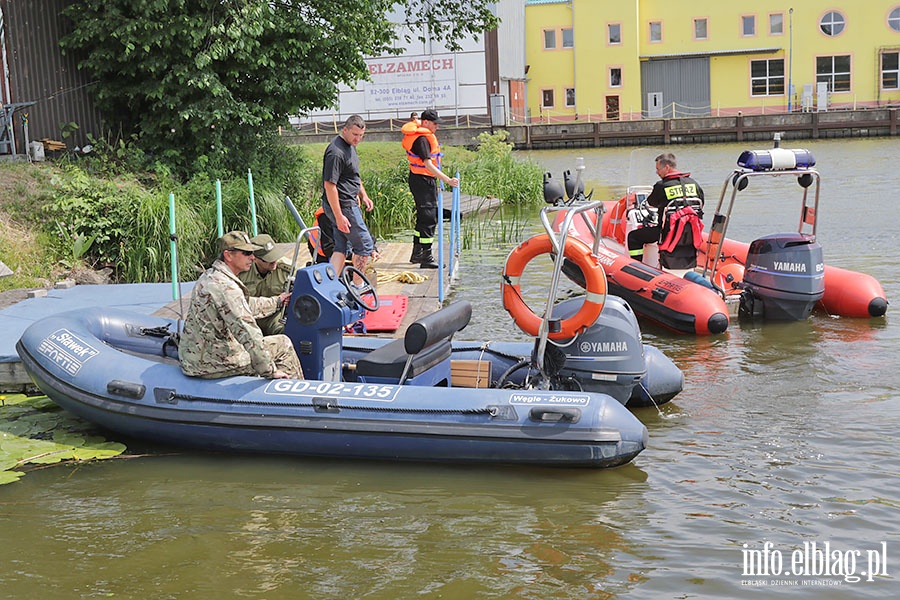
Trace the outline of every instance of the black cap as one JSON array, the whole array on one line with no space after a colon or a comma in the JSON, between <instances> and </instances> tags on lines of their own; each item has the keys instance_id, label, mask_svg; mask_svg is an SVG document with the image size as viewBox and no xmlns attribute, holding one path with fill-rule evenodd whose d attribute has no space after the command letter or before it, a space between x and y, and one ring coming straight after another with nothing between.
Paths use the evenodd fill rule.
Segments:
<instances>
[{"instance_id":1,"label":"black cap","mask_svg":"<svg viewBox=\"0 0 900 600\"><path fill-rule=\"evenodd\" d=\"M425 109L421 114L420 119L430 121L434 123L439 123L439 119L438 114L435 110L431 109Z\"/></svg>"}]
</instances>

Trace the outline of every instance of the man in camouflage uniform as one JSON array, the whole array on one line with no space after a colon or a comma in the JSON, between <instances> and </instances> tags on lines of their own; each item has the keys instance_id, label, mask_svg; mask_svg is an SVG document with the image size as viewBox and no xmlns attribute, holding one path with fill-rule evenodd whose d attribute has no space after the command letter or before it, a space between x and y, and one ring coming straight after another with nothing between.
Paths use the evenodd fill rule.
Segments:
<instances>
[{"instance_id":1,"label":"man in camouflage uniform","mask_svg":"<svg viewBox=\"0 0 900 600\"><path fill-rule=\"evenodd\" d=\"M261 247L255 254L253 265L246 271L238 274L238 277L246 287L250 297L269 297L278 296L287 290L287 283L290 277L291 263L277 248L273 239L268 234L260 234L250 239L252 243ZM282 311L278 310L273 314L262 318L258 318L256 322L264 335L282 334L285 326L281 319Z\"/></svg>"},{"instance_id":2,"label":"man in camouflage uniform","mask_svg":"<svg viewBox=\"0 0 900 600\"><path fill-rule=\"evenodd\" d=\"M290 295L286 292L274 297L249 297L246 288L236 275L252 267L255 251L261 247L252 243L244 231L232 231L219 238L220 255L209 270L203 273L195 284L179 347L181 366L186 375L211 379L240 375L256 375L272 379L289 378L299 379L303 377L300 362L290 341L285 335L263 336L255 320L273 314L290 299Z\"/></svg>"}]
</instances>

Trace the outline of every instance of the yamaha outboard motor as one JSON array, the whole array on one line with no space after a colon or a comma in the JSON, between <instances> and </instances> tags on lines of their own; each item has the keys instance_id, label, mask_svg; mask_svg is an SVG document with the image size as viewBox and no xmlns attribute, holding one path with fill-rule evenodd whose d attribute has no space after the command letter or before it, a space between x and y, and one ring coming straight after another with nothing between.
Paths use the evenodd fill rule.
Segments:
<instances>
[{"instance_id":1,"label":"yamaha outboard motor","mask_svg":"<svg viewBox=\"0 0 900 600\"><path fill-rule=\"evenodd\" d=\"M775 320L804 320L809 316L815 305L823 297L825 288L823 251L814 236L798 233L769 234L750 243L742 287L745 288L739 304L739 316L743 318L762 317Z\"/></svg>"},{"instance_id":2,"label":"yamaha outboard motor","mask_svg":"<svg viewBox=\"0 0 900 600\"><path fill-rule=\"evenodd\" d=\"M636 317L628 304L617 296L608 295L600 315L592 326L576 338L573 344L558 346L548 343L548 347L564 353L564 361L555 375L556 383L561 385L566 380L571 380L572 386L585 391L605 393L626 404L634 389L646 374L646 365L640 331ZM558 303L553 310L553 318L564 319L571 317L581 308L583 299L577 297ZM598 378L597 373L604 373Z\"/></svg>"}]
</instances>

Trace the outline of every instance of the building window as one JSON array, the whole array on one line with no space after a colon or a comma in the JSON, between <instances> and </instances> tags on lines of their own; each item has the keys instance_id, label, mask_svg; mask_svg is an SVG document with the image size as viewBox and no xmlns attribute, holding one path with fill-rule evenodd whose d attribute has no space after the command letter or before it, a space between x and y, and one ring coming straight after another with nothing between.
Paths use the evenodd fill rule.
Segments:
<instances>
[{"instance_id":1,"label":"building window","mask_svg":"<svg viewBox=\"0 0 900 600\"><path fill-rule=\"evenodd\" d=\"M561 29L547 29L543 30L544 50L554 50L559 47L564 48L574 48L574 30L571 28L563 28ZM558 38L562 43L558 47Z\"/></svg>"},{"instance_id":2,"label":"building window","mask_svg":"<svg viewBox=\"0 0 900 600\"><path fill-rule=\"evenodd\" d=\"M784 13L774 13L769 15L769 35L774 36L783 35L784 31Z\"/></svg>"},{"instance_id":3,"label":"building window","mask_svg":"<svg viewBox=\"0 0 900 600\"><path fill-rule=\"evenodd\" d=\"M896 90L900 89L900 53L896 52L886 52L882 54L881 76L882 82L882 89L887 90Z\"/></svg>"},{"instance_id":4,"label":"building window","mask_svg":"<svg viewBox=\"0 0 900 600\"><path fill-rule=\"evenodd\" d=\"M654 21L649 23L649 42L662 42L662 23L659 21Z\"/></svg>"},{"instance_id":5,"label":"building window","mask_svg":"<svg viewBox=\"0 0 900 600\"><path fill-rule=\"evenodd\" d=\"M575 88L566 88L565 92L566 98L566 107L575 107Z\"/></svg>"},{"instance_id":6,"label":"building window","mask_svg":"<svg viewBox=\"0 0 900 600\"><path fill-rule=\"evenodd\" d=\"M693 20L694 28L694 40L704 40L708 39L708 20L705 18L698 18Z\"/></svg>"},{"instance_id":7,"label":"building window","mask_svg":"<svg viewBox=\"0 0 900 600\"><path fill-rule=\"evenodd\" d=\"M747 37L756 35L756 24L754 15L746 15L741 17L742 30L742 36Z\"/></svg>"},{"instance_id":8,"label":"building window","mask_svg":"<svg viewBox=\"0 0 900 600\"><path fill-rule=\"evenodd\" d=\"M542 105L541 103L542 108L552 108L555 106L554 89L545 89L541 91Z\"/></svg>"},{"instance_id":9,"label":"building window","mask_svg":"<svg viewBox=\"0 0 900 600\"><path fill-rule=\"evenodd\" d=\"M900 32L900 6L890 11L887 21L889 26L892 30L896 32Z\"/></svg>"},{"instance_id":10,"label":"building window","mask_svg":"<svg viewBox=\"0 0 900 600\"><path fill-rule=\"evenodd\" d=\"M817 57L816 62L816 82L827 82L829 92L847 92L851 90L850 81L850 55L835 56Z\"/></svg>"},{"instance_id":11,"label":"building window","mask_svg":"<svg viewBox=\"0 0 900 600\"><path fill-rule=\"evenodd\" d=\"M617 67L613 67L609 69L609 86L614 88L622 86L622 69Z\"/></svg>"},{"instance_id":12,"label":"building window","mask_svg":"<svg viewBox=\"0 0 900 600\"><path fill-rule=\"evenodd\" d=\"M556 48L556 29L548 29L543 31L544 41L544 49L547 50Z\"/></svg>"},{"instance_id":13,"label":"building window","mask_svg":"<svg viewBox=\"0 0 900 600\"><path fill-rule=\"evenodd\" d=\"M621 32L621 24L617 23L608 24L608 43L611 45L617 45L622 43Z\"/></svg>"},{"instance_id":14,"label":"building window","mask_svg":"<svg viewBox=\"0 0 900 600\"><path fill-rule=\"evenodd\" d=\"M845 19L841 13L834 11L830 11L823 16L819 24L821 31L827 36L837 36L843 32L845 25Z\"/></svg>"},{"instance_id":15,"label":"building window","mask_svg":"<svg viewBox=\"0 0 900 600\"><path fill-rule=\"evenodd\" d=\"M751 96L770 96L783 95L785 90L785 72L783 59L769 59L765 60L751 60Z\"/></svg>"}]
</instances>

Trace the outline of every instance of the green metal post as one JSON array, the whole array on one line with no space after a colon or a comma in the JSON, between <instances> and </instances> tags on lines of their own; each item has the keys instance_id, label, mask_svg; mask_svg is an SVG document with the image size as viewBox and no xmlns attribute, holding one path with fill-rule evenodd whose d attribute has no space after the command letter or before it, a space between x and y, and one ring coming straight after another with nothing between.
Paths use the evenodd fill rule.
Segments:
<instances>
[{"instance_id":1,"label":"green metal post","mask_svg":"<svg viewBox=\"0 0 900 600\"><path fill-rule=\"evenodd\" d=\"M250 202L252 232L253 237L258 235L256 211L252 173L250 169L248 169L249 202Z\"/></svg>"},{"instance_id":2,"label":"green metal post","mask_svg":"<svg viewBox=\"0 0 900 600\"><path fill-rule=\"evenodd\" d=\"M222 201L221 182L218 178L215 183L216 201L217 229L219 239L224 235L223 222Z\"/></svg>"},{"instance_id":3,"label":"green metal post","mask_svg":"<svg viewBox=\"0 0 900 600\"><path fill-rule=\"evenodd\" d=\"M172 291L174 301L178 298L178 268L177 264L178 260L177 255L175 211L175 200L174 193L170 193L169 198L170 244L171 268Z\"/></svg>"}]
</instances>

